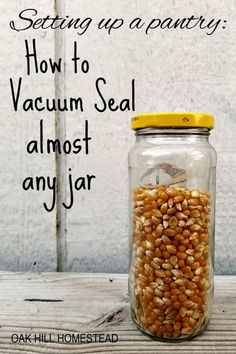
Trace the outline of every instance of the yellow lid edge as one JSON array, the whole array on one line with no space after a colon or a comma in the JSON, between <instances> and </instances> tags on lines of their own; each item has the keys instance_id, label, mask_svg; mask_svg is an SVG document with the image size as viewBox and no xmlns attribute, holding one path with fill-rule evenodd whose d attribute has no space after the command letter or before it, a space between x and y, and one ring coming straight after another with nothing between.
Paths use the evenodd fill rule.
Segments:
<instances>
[{"instance_id":1,"label":"yellow lid edge","mask_svg":"<svg viewBox=\"0 0 236 354\"><path fill-rule=\"evenodd\" d=\"M150 127L173 127L191 128L198 127L212 129L214 128L214 116L210 114L202 112L150 112L148 113L144 113L138 114L132 117L131 124L131 128L135 130L138 129Z\"/></svg>"}]
</instances>

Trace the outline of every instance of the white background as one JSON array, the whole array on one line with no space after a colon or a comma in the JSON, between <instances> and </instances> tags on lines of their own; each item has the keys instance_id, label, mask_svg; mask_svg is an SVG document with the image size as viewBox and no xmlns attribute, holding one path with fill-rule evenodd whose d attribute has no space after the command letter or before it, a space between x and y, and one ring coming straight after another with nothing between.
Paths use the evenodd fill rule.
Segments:
<instances>
[{"instance_id":1,"label":"white background","mask_svg":"<svg viewBox=\"0 0 236 354\"><path fill-rule=\"evenodd\" d=\"M0 36L1 53L0 60L1 70L0 103L1 107L0 156L1 167L0 176L0 235L1 239L0 256L0 268L9 270L127 272L128 266L128 183L127 154L134 141L134 135L130 128L130 118L133 112L99 113L95 111L93 105L98 99L94 86L95 81L100 75L107 79L107 86L104 92L107 98L113 97L119 100L130 95L131 79L136 79L136 112L187 110L211 112L216 118L216 126L212 134L211 141L218 153L216 228L216 271L220 274L233 274L236 269L236 176L236 58L235 29L236 2L232 0L199 1L175 0L138 0L129 2L122 0L65 0L57 1L15 0L9 1L3 0L0 4L1 31ZM109 36L105 31L99 31L93 26L81 37L73 29L61 31L44 30L16 32L10 29L9 22L17 19L18 13L26 8L37 8L39 18L48 15L54 16L57 12L74 17L92 17L95 24L103 17L122 18L127 22L138 16L149 22L154 17L164 18L168 17L179 18L194 15L227 20L226 29L219 29L211 36L196 28L190 31L182 30L152 31L147 37L143 31L132 32L123 27ZM16 79L23 75L22 97L27 98L39 96L47 97L84 96L86 101L86 111L61 114L13 111L10 92L9 77ZM37 139L39 131L39 121L43 117L45 125L45 138L60 138L75 139L83 134L84 120L88 118L91 140L89 156L71 155L57 159L52 155L26 155L26 144L31 139ZM65 74L54 76L50 73L26 77L25 53L24 40L36 38L39 59L56 58L61 56L65 57ZM61 183L57 209L50 213L46 213L42 205L43 201L51 201L51 191L39 192L24 192L20 185L26 176L46 175L54 176L57 170ZM67 182L69 166L73 171L73 177L94 173L97 177L91 192L76 192L73 208L66 212L60 205L68 191ZM81 57L90 61L90 73L75 75L72 70L71 60L74 40L78 42Z\"/></svg>"}]
</instances>

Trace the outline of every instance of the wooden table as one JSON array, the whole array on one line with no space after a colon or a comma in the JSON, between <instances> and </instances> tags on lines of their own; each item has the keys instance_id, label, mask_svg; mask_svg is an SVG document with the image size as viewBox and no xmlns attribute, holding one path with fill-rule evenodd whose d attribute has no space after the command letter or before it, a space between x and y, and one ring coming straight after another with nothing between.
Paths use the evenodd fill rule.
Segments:
<instances>
[{"instance_id":1,"label":"wooden table","mask_svg":"<svg viewBox=\"0 0 236 354\"><path fill-rule=\"evenodd\" d=\"M213 353L236 353L236 276L215 276L215 297L212 318L207 330L201 335L190 341L184 341L172 344L154 341L145 336L138 331L131 321L127 293L127 275L113 274L41 273L15 273L1 272L0 299L0 354L9 353L53 353L57 354L92 353L138 353L159 353L163 354L170 353L180 354ZM83 342L87 333L97 338L99 334L103 341L107 339L107 343L74 343L79 337ZM114 343L109 342L113 337L115 341L118 335L118 341Z\"/></svg>"}]
</instances>

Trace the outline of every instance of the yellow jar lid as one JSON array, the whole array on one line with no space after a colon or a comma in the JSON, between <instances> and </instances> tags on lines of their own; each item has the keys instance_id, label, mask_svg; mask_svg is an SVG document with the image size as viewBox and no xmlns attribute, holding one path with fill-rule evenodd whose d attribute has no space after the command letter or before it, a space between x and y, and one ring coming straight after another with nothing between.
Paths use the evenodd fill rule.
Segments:
<instances>
[{"instance_id":1,"label":"yellow jar lid","mask_svg":"<svg viewBox=\"0 0 236 354\"><path fill-rule=\"evenodd\" d=\"M214 116L206 113L196 112L155 112L149 113L139 114L133 117L131 121L131 126L134 130L143 128L152 127L162 127L160 128L168 127L172 127L191 128L198 127L212 129L214 128Z\"/></svg>"}]
</instances>

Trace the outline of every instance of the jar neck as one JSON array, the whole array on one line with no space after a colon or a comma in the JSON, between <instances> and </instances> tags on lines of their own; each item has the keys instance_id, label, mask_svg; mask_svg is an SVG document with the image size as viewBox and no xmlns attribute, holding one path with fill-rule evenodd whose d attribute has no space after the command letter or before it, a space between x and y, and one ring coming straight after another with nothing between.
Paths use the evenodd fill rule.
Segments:
<instances>
[{"instance_id":1,"label":"jar neck","mask_svg":"<svg viewBox=\"0 0 236 354\"><path fill-rule=\"evenodd\" d=\"M137 141L145 139L154 138L168 138L168 137L172 139L177 138L186 139L190 138L196 140L201 140L208 141L209 139L210 132L208 128L157 128L150 127L146 128L138 129L135 132L136 137Z\"/></svg>"}]
</instances>

